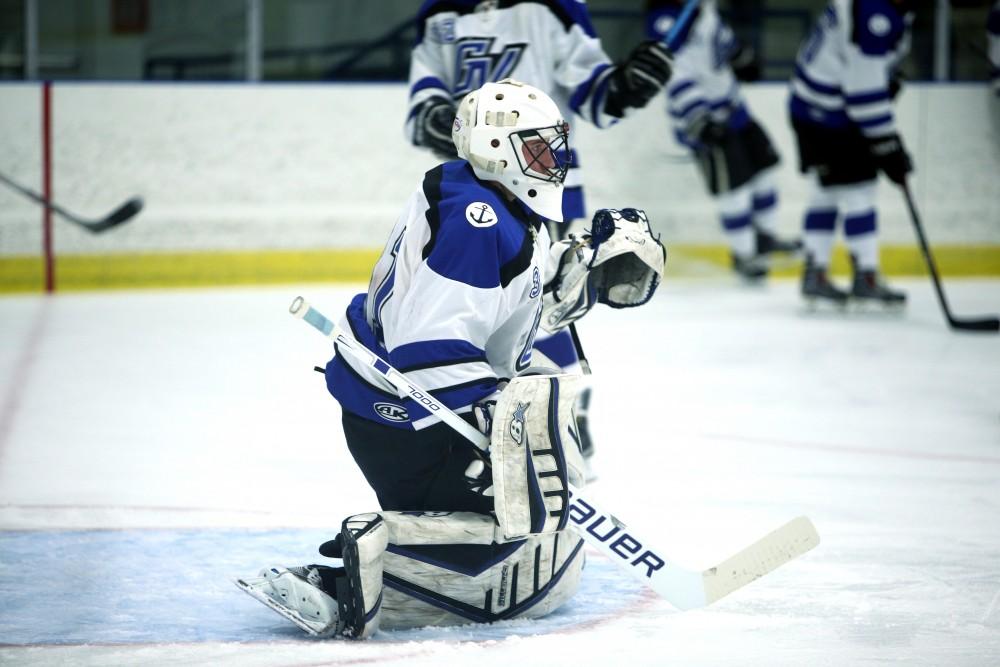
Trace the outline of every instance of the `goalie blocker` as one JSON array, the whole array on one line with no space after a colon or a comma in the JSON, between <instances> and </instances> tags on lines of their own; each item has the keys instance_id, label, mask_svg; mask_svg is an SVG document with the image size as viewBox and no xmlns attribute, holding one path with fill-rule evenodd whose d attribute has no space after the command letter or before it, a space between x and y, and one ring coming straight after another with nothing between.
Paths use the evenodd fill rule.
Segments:
<instances>
[{"instance_id":1,"label":"goalie blocker","mask_svg":"<svg viewBox=\"0 0 1000 667\"><path fill-rule=\"evenodd\" d=\"M566 530L570 519L570 485L583 485L583 462L572 411L581 377L548 374L519 376L511 381L500 395L494 413L489 475L493 486L496 516L466 512L384 512L348 517L338 537L320 546L321 555L343 559L343 566L267 567L259 578L238 580L237 586L313 636L365 639L381 627L391 629L541 617L567 602L577 590L584 561L582 538Z\"/></svg>"}]
</instances>

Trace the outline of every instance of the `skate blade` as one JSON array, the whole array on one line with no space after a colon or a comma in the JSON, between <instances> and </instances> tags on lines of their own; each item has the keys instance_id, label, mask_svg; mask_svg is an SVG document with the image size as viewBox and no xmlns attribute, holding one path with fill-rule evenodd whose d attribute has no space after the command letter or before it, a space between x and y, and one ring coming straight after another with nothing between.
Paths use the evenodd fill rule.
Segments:
<instances>
[{"instance_id":1,"label":"skate blade","mask_svg":"<svg viewBox=\"0 0 1000 667\"><path fill-rule=\"evenodd\" d=\"M310 635L316 637L324 637L322 629L317 627L298 613L282 604L258 588L268 580L262 578L246 579L236 579L232 580L235 585L256 600L262 603L303 630Z\"/></svg>"},{"instance_id":2,"label":"skate blade","mask_svg":"<svg viewBox=\"0 0 1000 667\"><path fill-rule=\"evenodd\" d=\"M906 302L890 302L874 299L851 297L848 303L848 310L853 314L875 316L881 315L890 316L897 316L903 314L906 308Z\"/></svg>"},{"instance_id":3,"label":"skate blade","mask_svg":"<svg viewBox=\"0 0 1000 667\"><path fill-rule=\"evenodd\" d=\"M840 301L818 297L808 297L805 298L805 311L810 314L823 313L836 313L841 314L846 313L848 309L848 305L847 301Z\"/></svg>"}]
</instances>

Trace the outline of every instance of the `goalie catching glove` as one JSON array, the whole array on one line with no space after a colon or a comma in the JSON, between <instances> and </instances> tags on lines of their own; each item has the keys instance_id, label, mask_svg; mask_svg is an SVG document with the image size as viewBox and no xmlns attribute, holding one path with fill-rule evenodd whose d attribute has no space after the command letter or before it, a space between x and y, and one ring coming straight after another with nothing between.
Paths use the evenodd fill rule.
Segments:
<instances>
[{"instance_id":1,"label":"goalie catching glove","mask_svg":"<svg viewBox=\"0 0 1000 667\"><path fill-rule=\"evenodd\" d=\"M595 214L590 232L581 239L573 238L552 245L549 261L552 273L547 278L543 299L542 327L549 332L558 331L586 314L595 303L603 303L614 308L636 307L650 301L662 277L666 256L665 248L653 234L645 212L632 208L618 209L601 209Z\"/></svg>"}]
</instances>

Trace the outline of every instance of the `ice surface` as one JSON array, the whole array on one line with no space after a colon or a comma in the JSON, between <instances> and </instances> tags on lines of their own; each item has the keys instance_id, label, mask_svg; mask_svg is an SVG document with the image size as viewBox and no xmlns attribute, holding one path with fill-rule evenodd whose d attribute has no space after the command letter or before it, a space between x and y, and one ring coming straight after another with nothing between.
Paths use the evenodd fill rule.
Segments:
<instances>
[{"instance_id":1,"label":"ice surface","mask_svg":"<svg viewBox=\"0 0 1000 667\"><path fill-rule=\"evenodd\" d=\"M0 307L0 664L474 665L481 667L540 664L693 665L997 665L1000 656L1000 336L949 333L926 280L895 281L911 293L905 314L807 312L789 281L753 290L722 279L667 283L648 306L626 312L599 307L579 327L595 375L591 416L600 478L587 492L686 566L707 568L799 513L811 516L824 542L814 551L704 610L680 613L637 586L597 553L591 551L580 595L546 620L382 633L367 643L313 640L230 584L231 577L254 575L262 566L322 561L315 550L347 514L371 510L376 504L343 444L337 408L312 367L328 360L329 344L285 312L300 292L328 316L336 316L357 288L329 286L4 297ZM1000 281L949 281L946 287L956 313L967 316L1000 312Z\"/></svg>"}]
</instances>

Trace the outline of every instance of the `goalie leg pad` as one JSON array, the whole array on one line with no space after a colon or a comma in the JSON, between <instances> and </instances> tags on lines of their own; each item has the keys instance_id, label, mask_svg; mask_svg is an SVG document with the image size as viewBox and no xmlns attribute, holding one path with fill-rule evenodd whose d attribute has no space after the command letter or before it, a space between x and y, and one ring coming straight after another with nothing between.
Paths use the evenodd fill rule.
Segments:
<instances>
[{"instance_id":1,"label":"goalie leg pad","mask_svg":"<svg viewBox=\"0 0 1000 667\"><path fill-rule=\"evenodd\" d=\"M494 426L491 437L491 454L494 491L494 507L501 534L507 540L521 539L528 535L561 531L567 527L570 484L580 486L584 485L584 467L575 417L573 413L582 378L570 375L533 375L514 378L499 396L494 415Z\"/></svg>"},{"instance_id":2,"label":"goalie leg pad","mask_svg":"<svg viewBox=\"0 0 1000 667\"><path fill-rule=\"evenodd\" d=\"M393 629L489 622L514 618L537 618L551 612L571 598L577 590L584 562L583 542L575 533L567 531L530 537L526 540L508 543L493 542L497 525L491 516L464 512L384 512L383 516L389 528L390 540L385 557L382 629Z\"/></svg>"}]
</instances>

